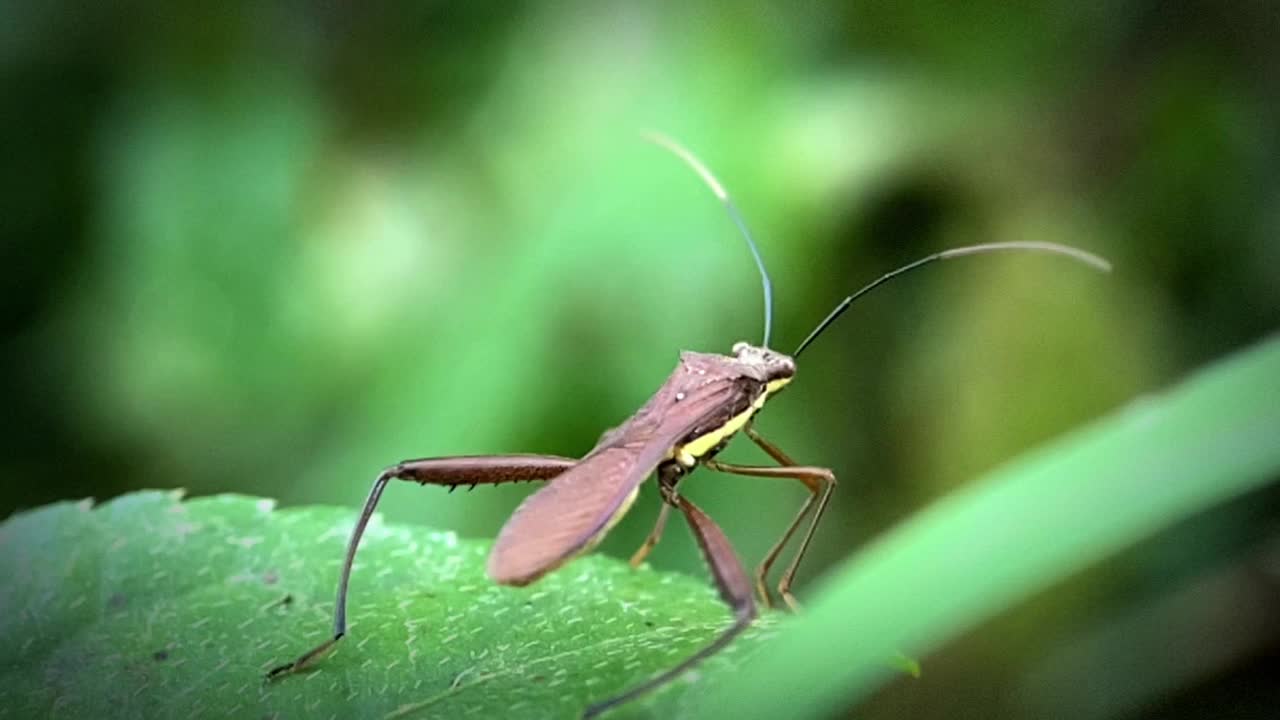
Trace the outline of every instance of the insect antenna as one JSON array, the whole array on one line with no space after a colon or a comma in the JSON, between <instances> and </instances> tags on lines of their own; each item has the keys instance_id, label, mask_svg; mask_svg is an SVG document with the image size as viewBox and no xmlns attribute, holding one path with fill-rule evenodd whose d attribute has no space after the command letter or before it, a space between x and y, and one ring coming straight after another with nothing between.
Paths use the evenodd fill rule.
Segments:
<instances>
[{"instance_id":1,"label":"insect antenna","mask_svg":"<svg viewBox=\"0 0 1280 720\"><path fill-rule=\"evenodd\" d=\"M772 284L759 250L741 214L722 185L702 162L691 152L669 137L655 132L645 132L641 135L646 139L676 155L693 169L709 187L725 207L730 217L741 232L751 252L760 273L764 302L764 329L762 347L768 347L771 335L773 304Z\"/></svg>"},{"instance_id":2,"label":"insect antenna","mask_svg":"<svg viewBox=\"0 0 1280 720\"><path fill-rule=\"evenodd\" d=\"M1099 256L1076 248L1049 242L1024 241L981 244L954 248L924 257L887 273L845 298L823 319L791 355L796 358L851 305L855 300L891 279L936 261L997 251L1034 251L1062 255L1090 266L1102 272L1110 272L1111 264Z\"/></svg>"}]
</instances>

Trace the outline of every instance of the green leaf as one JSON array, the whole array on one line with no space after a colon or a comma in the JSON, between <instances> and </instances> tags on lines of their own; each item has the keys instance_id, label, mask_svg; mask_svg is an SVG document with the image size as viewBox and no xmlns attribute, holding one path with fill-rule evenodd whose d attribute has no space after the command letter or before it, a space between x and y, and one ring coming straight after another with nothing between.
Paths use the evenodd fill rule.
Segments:
<instances>
[{"instance_id":1,"label":"green leaf","mask_svg":"<svg viewBox=\"0 0 1280 720\"><path fill-rule=\"evenodd\" d=\"M498 588L483 573L488 543L460 540L451 533L373 523L361 546L352 586L350 635L312 670L264 686L262 673L326 638L331 631L332 595L354 511L326 508L275 510L271 501L227 494L181 502L177 492L134 493L90 510L89 502L57 504L10 518L0 529L0 708L0 717L172 718L177 717L577 717L589 703L607 698L690 654L730 620L709 584L694 578L631 568L611 558L585 557L528 589ZM732 668L771 631L768 620L706 668ZM678 712L690 685L682 681L647 709L663 717Z\"/></svg>"},{"instance_id":2,"label":"green leaf","mask_svg":"<svg viewBox=\"0 0 1280 720\"><path fill-rule=\"evenodd\" d=\"M720 683L711 683L696 707L720 717L825 717L863 696L890 672L884 661L900 650L917 655L1101 558L1208 508L1256 488L1280 475L1280 337L1211 366L1165 394L1141 399L1115 415L1011 463L919 513L832 572L802 618L790 623L768 649Z\"/></svg>"}]
</instances>

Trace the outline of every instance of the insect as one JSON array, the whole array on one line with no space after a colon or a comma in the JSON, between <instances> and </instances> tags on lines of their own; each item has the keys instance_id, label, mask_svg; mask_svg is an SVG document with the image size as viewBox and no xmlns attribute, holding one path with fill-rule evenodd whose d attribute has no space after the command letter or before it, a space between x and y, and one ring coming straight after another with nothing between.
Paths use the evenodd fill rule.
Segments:
<instances>
[{"instance_id":1,"label":"insect","mask_svg":"<svg viewBox=\"0 0 1280 720\"><path fill-rule=\"evenodd\" d=\"M1005 242L960 247L930 255L885 274L841 301L788 356L769 348L772 317L772 286L759 250L742 217L722 185L694 155L664 135L648 137L686 162L715 193L746 241L759 271L764 299L764 331L761 345L737 342L729 355L683 352L673 373L638 411L619 426L604 433L593 449L580 459L530 454L443 457L402 461L378 474L350 537L339 579L332 637L294 661L269 671L268 681L308 667L328 652L347 632L346 601L353 563L362 535L388 483L396 479L451 488L541 479L550 482L521 503L500 532L488 558L487 572L497 584L526 586L593 548L632 506L645 479L655 474L663 502L655 526L630 561L637 567L661 539L671 508L681 511L702 551L720 595L732 611L733 623L694 655L630 689L586 708L583 717L592 717L665 685L726 646L757 617L757 595L763 605L772 606L766 577L796 532L808 521L796 551L777 585L778 594L792 610L797 606L790 586L835 488L837 478L829 468L801 465L754 430L753 421L766 402L793 380L796 358L861 296L893 278L935 261L997 251L1029 251L1055 253L1107 272L1109 264L1101 258L1073 247L1041 242ZM698 466L735 475L784 479L804 484L810 495L750 577L719 526L679 490L680 481ZM775 461L778 466L746 466L717 461L715 456L741 431Z\"/></svg>"}]
</instances>

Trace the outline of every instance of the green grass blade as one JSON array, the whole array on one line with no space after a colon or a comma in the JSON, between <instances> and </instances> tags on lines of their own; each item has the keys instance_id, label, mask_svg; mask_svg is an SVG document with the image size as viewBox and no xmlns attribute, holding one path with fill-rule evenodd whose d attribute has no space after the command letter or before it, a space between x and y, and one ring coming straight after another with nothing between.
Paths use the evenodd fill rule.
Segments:
<instances>
[{"instance_id":1,"label":"green grass blade","mask_svg":"<svg viewBox=\"0 0 1280 720\"><path fill-rule=\"evenodd\" d=\"M1139 400L1112 416L1010 464L924 510L850 560L830 576L803 616L788 624L775 643L736 672L709 686L698 707L714 717L822 717L864 695L889 673L896 652L921 653L1108 554L1208 508L1254 489L1280 474L1280 338L1271 338L1258 346L1209 367L1166 393Z\"/></svg>"}]
</instances>

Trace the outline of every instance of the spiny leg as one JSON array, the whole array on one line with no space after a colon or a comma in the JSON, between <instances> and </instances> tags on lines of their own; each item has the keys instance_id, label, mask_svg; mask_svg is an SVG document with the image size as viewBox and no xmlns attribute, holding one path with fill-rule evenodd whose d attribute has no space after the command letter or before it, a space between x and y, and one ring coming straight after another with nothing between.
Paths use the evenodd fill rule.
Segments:
<instances>
[{"instance_id":1,"label":"spiny leg","mask_svg":"<svg viewBox=\"0 0 1280 720\"><path fill-rule=\"evenodd\" d=\"M663 534L670 510L675 504L672 499L677 484L685 472L680 466L673 464L660 466L658 481L663 500L659 515L653 528L642 544L630 558L629 563L632 568L638 568L644 561L652 550L659 542Z\"/></svg>"},{"instance_id":2,"label":"spiny leg","mask_svg":"<svg viewBox=\"0 0 1280 720\"><path fill-rule=\"evenodd\" d=\"M676 666L617 696L589 706L584 713L583 718L591 718L669 683L730 644L733 639L748 627L757 614L750 583L745 570L723 532L710 518L685 497L674 494L674 486L669 494L664 491L664 498L668 498L683 512L708 564L722 599L733 611L734 623L706 646Z\"/></svg>"},{"instance_id":3,"label":"spiny leg","mask_svg":"<svg viewBox=\"0 0 1280 720\"><path fill-rule=\"evenodd\" d=\"M779 581L778 592L793 611L800 606L790 591L797 570L828 504L837 481L830 469L798 465L782 450L761 436L749 425L744 431L758 446L784 467L778 468L739 466L716 462L705 463L709 468L746 476L787 478L802 482L811 493L780 538L772 547L758 567L755 574L756 589L765 605L772 607L767 588L767 577L773 565L811 509L816 505L811 522L792 561Z\"/></svg>"},{"instance_id":4,"label":"spiny leg","mask_svg":"<svg viewBox=\"0 0 1280 720\"><path fill-rule=\"evenodd\" d=\"M424 484L443 485L452 488L462 485L497 484L526 480L545 480L555 477L574 465L578 461L568 458L546 455L513 454L489 456L465 456L404 461L382 471L375 480L348 542L339 582L335 607L333 637L307 652L292 662L275 667L266 674L267 681L304 669L329 652L346 633L346 604L349 581L360 540L388 482L393 479L409 480Z\"/></svg>"}]
</instances>

